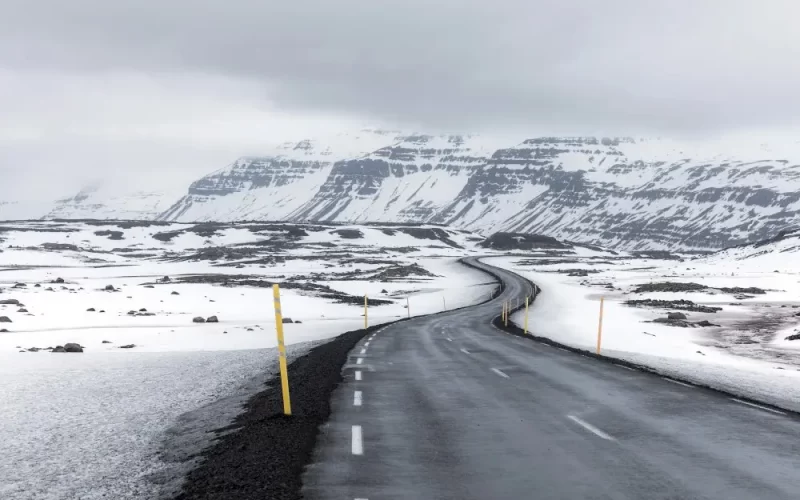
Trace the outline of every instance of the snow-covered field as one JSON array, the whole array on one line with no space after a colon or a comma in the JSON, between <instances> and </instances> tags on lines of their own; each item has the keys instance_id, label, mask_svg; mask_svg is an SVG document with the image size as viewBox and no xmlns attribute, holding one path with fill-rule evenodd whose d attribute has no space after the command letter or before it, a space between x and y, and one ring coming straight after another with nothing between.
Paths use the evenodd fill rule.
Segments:
<instances>
[{"instance_id":1,"label":"snow-covered field","mask_svg":"<svg viewBox=\"0 0 800 500\"><path fill-rule=\"evenodd\" d=\"M13 302L0 305L0 337L0 424L0 499L154 498L174 484L175 465L161 456L167 429L180 429L181 416L224 398L230 402L219 418L230 419L241 401L261 387L275 369L276 339L271 283L281 284L283 314L296 322L284 325L291 357L304 354L315 342L362 327L364 294L369 298L370 325L484 301L495 287L485 275L457 263L473 244L469 233L428 226L419 228L262 224L198 225L79 222L0 223L0 301ZM81 344L83 353L52 353L52 349L70 343ZM226 423L212 417L202 424L210 429ZM219 322L194 323L192 318L217 316ZM194 425L192 439L204 435Z\"/></svg>"},{"instance_id":2,"label":"snow-covered field","mask_svg":"<svg viewBox=\"0 0 800 500\"><path fill-rule=\"evenodd\" d=\"M752 245L701 258L672 261L611 257L599 255L560 259L544 256L527 258L497 257L485 259L487 263L515 271L537 283L544 290L529 311L529 327L533 333L568 345L593 351L596 347L599 316L600 297L604 297L602 348L603 354L651 367L663 373L795 410L800 410L800 340L786 340L787 336L800 332L800 233L792 237L758 246ZM518 312L510 319L521 326L524 322L524 312ZM685 319L667 320L669 312L683 314ZM635 307L625 302L656 300L667 302L644 302ZM690 291L658 291L673 288L679 289L698 288Z\"/></svg>"},{"instance_id":3,"label":"snow-covered field","mask_svg":"<svg viewBox=\"0 0 800 500\"><path fill-rule=\"evenodd\" d=\"M654 260L584 247L562 248L559 242L531 239L545 250L515 250L526 238L498 237L489 250L478 245L482 238L471 233L434 226L289 224L275 223L201 224L51 221L0 223L0 391L0 499L156 498L172 491L191 462L188 453L210 443L209 431L229 423L248 396L261 389L275 371L277 349L271 284L280 283L283 313L294 322L284 325L290 357L299 356L318 343L346 331L362 328L364 296L368 297L370 325L485 301L496 285L485 275L456 262L463 255L515 253L517 257L487 257L486 262L527 275L544 290L530 311L531 331L576 347L595 349L600 296L605 297L603 352L676 376L800 411L800 341L785 338L800 332L800 237L798 233L696 259ZM83 353L52 353L68 343L82 345ZM650 301L633 308L627 300ZM215 316L219 322L193 322ZM512 318L522 324L522 312Z\"/></svg>"}]
</instances>

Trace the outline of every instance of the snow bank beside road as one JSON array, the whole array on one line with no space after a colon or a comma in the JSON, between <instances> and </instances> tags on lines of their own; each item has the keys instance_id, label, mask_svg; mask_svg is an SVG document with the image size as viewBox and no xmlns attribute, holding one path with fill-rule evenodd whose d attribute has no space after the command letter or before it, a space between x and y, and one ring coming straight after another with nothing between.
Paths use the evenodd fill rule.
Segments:
<instances>
[{"instance_id":1,"label":"snow bank beside road","mask_svg":"<svg viewBox=\"0 0 800 500\"><path fill-rule=\"evenodd\" d=\"M700 329L672 327L644 321L652 318L652 311L628 307L621 303L622 293L604 293L602 289L581 286L575 279L562 274L532 271L514 264L519 258L486 258L483 262L513 271L533 281L543 290L529 311L529 328L533 333L576 348L594 351L596 346L600 295L606 296L603 325L602 354L650 367L664 374L800 412L800 373L795 366L735 356L709 346ZM520 327L524 322L524 312L516 312L510 319ZM693 320L705 315L693 315Z\"/></svg>"}]
</instances>

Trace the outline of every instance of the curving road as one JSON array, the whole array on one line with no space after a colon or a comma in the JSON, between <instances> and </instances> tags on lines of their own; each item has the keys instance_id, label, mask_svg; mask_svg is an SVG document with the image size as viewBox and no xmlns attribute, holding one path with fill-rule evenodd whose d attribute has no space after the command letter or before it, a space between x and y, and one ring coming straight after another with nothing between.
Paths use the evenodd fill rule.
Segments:
<instances>
[{"instance_id":1,"label":"curving road","mask_svg":"<svg viewBox=\"0 0 800 500\"><path fill-rule=\"evenodd\" d=\"M727 499L800 499L800 422L793 416L749 405L712 392L505 334L489 323L499 313L501 301L525 296L529 285L516 274L492 268L507 284L502 296L487 304L389 326L358 344L344 370L345 381L333 392L331 417L318 438L314 459L304 475L304 497L311 500L463 499Z\"/></svg>"}]
</instances>

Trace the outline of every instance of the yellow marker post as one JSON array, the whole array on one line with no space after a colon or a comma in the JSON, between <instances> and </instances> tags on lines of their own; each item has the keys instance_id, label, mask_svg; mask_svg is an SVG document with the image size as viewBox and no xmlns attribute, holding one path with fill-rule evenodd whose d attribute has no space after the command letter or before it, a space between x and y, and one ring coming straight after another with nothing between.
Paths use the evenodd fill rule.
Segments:
<instances>
[{"instance_id":1,"label":"yellow marker post","mask_svg":"<svg viewBox=\"0 0 800 500\"><path fill-rule=\"evenodd\" d=\"M366 294L365 293L364 300L364 328L367 329L368 327L368 298Z\"/></svg>"},{"instance_id":2,"label":"yellow marker post","mask_svg":"<svg viewBox=\"0 0 800 500\"><path fill-rule=\"evenodd\" d=\"M510 303L507 302L506 305L506 309L504 325L506 328L508 325L508 320L510 309Z\"/></svg>"},{"instance_id":3,"label":"yellow marker post","mask_svg":"<svg viewBox=\"0 0 800 500\"><path fill-rule=\"evenodd\" d=\"M600 297L600 304L599 321L598 325L597 344L596 353L599 355L601 351L602 329L603 319L604 297Z\"/></svg>"},{"instance_id":4,"label":"yellow marker post","mask_svg":"<svg viewBox=\"0 0 800 500\"><path fill-rule=\"evenodd\" d=\"M524 333L527 334L528 332L528 320L529 300L527 296L526 295L525 302L525 310L524 329Z\"/></svg>"},{"instance_id":5,"label":"yellow marker post","mask_svg":"<svg viewBox=\"0 0 800 500\"><path fill-rule=\"evenodd\" d=\"M281 378L284 412L287 416L291 415L291 406L288 377L286 355L286 350L284 341L283 322L280 300L280 292L278 283L273 285L274 305L279 354L279 362Z\"/></svg>"}]
</instances>

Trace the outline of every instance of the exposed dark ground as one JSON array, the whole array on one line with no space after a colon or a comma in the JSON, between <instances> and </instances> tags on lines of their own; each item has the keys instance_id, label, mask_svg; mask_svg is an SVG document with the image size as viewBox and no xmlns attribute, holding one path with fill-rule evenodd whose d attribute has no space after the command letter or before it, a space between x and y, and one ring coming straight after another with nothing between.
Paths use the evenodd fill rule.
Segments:
<instances>
[{"instance_id":1,"label":"exposed dark ground","mask_svg":"<svg viewBox=\"0 0 800 500\"><path fill-rule=\"evenodd\" d=\"M343 334L328 342L314 348L306 355L291 363L288 368L293 416L285 417L282 413L282 396L278 378L264 391L252 397L246 405L245 410L230 427L217 431L226 434L212 447L204 453L205 459L198 468L189 473L181 493L177 496L176 500L203 499L228 500L261 498L279 500L300 498L301 476L304 466L310 462L319 428L329 418L331 393L342 380L341 369L347 359L349 351L367 334L384 326L380 325Z\"/></svg>"}]
</instances>

